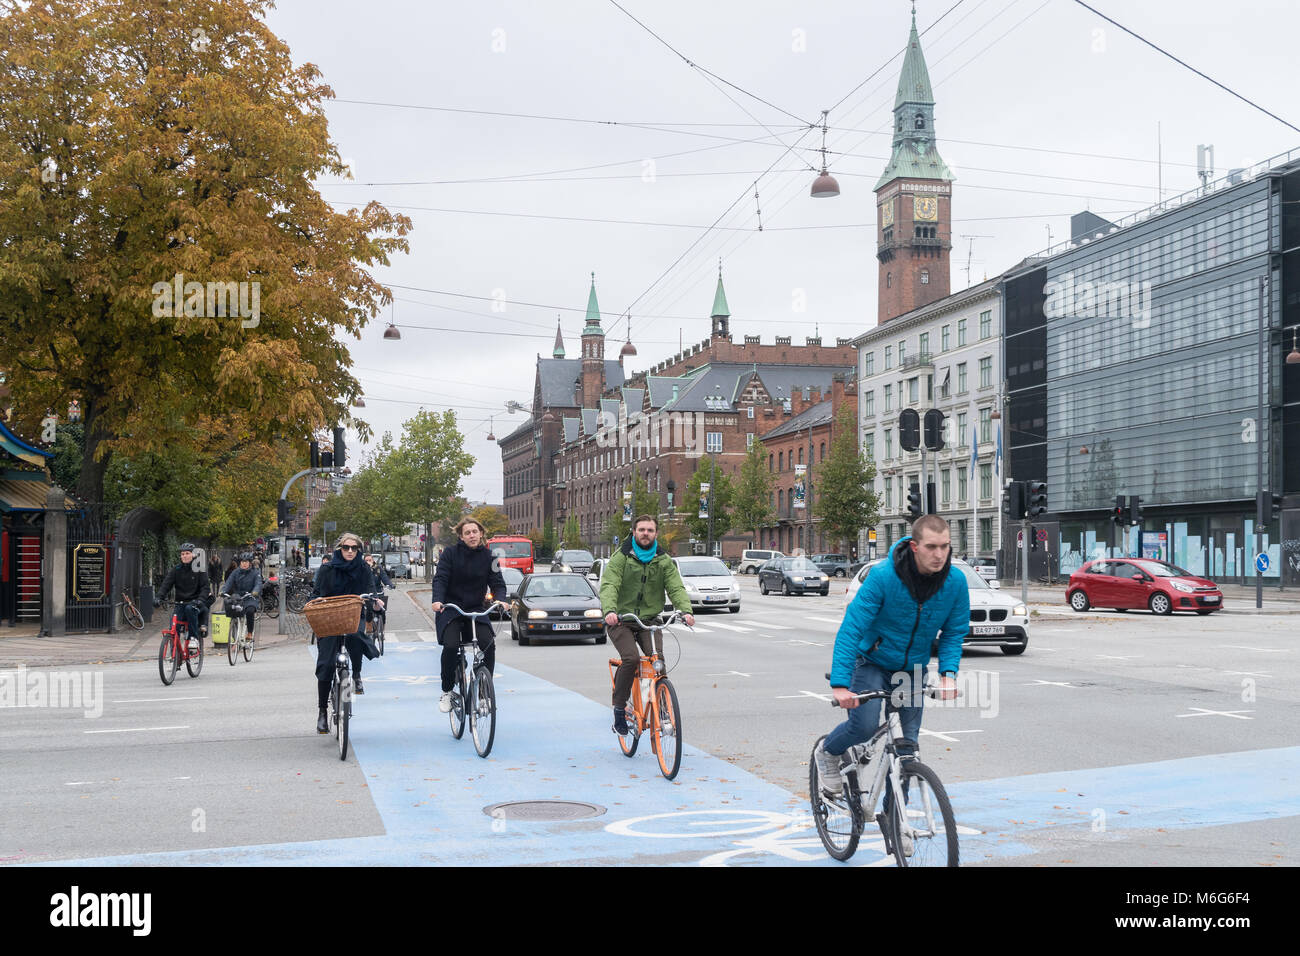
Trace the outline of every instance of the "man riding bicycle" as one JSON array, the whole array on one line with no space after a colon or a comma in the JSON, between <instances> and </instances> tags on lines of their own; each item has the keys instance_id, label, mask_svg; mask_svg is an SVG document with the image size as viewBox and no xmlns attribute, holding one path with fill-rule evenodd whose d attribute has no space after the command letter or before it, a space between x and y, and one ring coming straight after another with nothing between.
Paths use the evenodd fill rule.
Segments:
<instances>
[{"instance_id":1,"label":"man riding bicycle","mask_svg":"<svg viewBox=\"0 0 1300 956\"><path fill-rule=\"evenodd\" d=\"M911 687L914 668L922 670L929 664L934 637L938 633L940 688L942 699L954 699L963 641L969 629L970 609L969 590L964 574L951 568L950 532L946 520L932 513L915 521L912 535L899 540L890 550L889 559L872 569L848 608L835 640L830 684L835 701L848 711L848 719L832 730L816 754L819 775L826 790L835 795L841 791L840 758L851 747L868 740L879 724L879 698L861 706L854 695L873 690L899 690L920 704L898 708L904 737L918 741L924 700L915 696L921 689Z\"/></svg>"},{"instance_id":2,"label":"man riding bicycle","mask_svg":"<svg viewBox=\"0 0 1300 956\"><path fill-rule=\"evenodd\" d=\"M255 599L245 607L244 614L246 621L248 638L252 639L255 613L259 605L262 588L262 579L260 573L252 566L253 556L250 552L245 552L239 556L237 568L226 579L220 590L222 597L238 599L247 593L253 594ZM228 612L228 616L235 617L233 613ZM232 606L231 602L227 602L227 607Z\"/></svg>"},{"instance_id":3,"label":"man riding bicycle","mask_svg":"<svg viewBox=\"0 0 1300 956\"><path fill-rule=\"evenodd\" d=\"M657 520L651 515L640 515L634 522L633 533L607 564L600 581L600 600L611 639L620 654L621 662L616 671L612 700L613 710L613 731L621 736L628 733L625 710L637 669L641 649L647 654L653 653L651 632L620 621L620 615L632 613L645 622L662 613L666 594L676 609L682 612L684 622L692 628L695 623L689 598L675 562L657 543Z\"/></svg>"},{"instance_id":4,"label":"man riding bicycle","mask_svg":"<svg viewBox=\"0 0 1300 956\"><path fill-rule=\"evenodd\" d=\"M186 542L180 546L180 564L167 573L155 598L155 608L161 607L163 599L174 588L178 614L188 625L190 638L201 640L199 625L199 610L196 605L200 602L209 608L214 601L206 572L194 570L192 566L195 546Z\"/></svg>"},{"instance_id":5,"label":"man riding bicycle","mask_svg":"<svg viewBox=\"0 0 1300 956\"><path fill-rule=\"evenodd\" d=\"M476 631L469 630L476 622L444 607L445 602L472 613L487 609L485 596L490 589L494 601L505 602L507 589L496 558L486 546L484 527L474 518L465 518L455 528L459 541L445 550L432 583L432 605L438 642L442 645L440 713L450 713L460 644L467 643L476 632L488 672L494 671L495 644L491 626L482 620Z\"/></svg>"}]
</instances>

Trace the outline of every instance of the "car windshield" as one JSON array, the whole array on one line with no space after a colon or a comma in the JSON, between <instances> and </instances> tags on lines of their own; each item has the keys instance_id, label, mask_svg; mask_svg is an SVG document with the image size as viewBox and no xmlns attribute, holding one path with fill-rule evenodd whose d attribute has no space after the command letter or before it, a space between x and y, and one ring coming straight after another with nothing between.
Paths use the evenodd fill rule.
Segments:
<instances>
[{"instance_id":1,"label":"car windshield","mask_svg":"<svg viewBox=\"0 0 1300 956\"><path fill-rule=\"evenodd\" d=\"M679 564L680 573L684 577L720 576L728 576L730 573L726 566L718 559L704 559L702 560L681 560Z\"/></svg>"},{"instance_id":2,"label":"car windshield","mask_svg":"<svg viewBox=\"0 0 1300 956\"><path fill-rule=\"evenodd\" d=\"M556 575L552 576L534 576L528 586L526 596L530 598L543 597L571 597L592 598L594 593L589 583L583 577L568 575Z\"/></svg>"},{"instance_id":3,"label":"car windshield","mask_svg":"<svg viewBox=\"0 0 1300 956\"><path fill-rule=\"evenodd\" d=\"M986 580L971 567L963 563L954 562L952 566L954 570L959 570L965 575L968 586L971 590L991 590L991 587Z\"/></svg>"},{"instance_id":4,"label":"car windshield","mask_svg":"<svg viewBox=\"0 0 1300 956\"><path fill-rule=\"evenodd\" d=\"M795 572L809 572L816 573L820 571L816 564L807 558L803 557L797 557L782 560L782 565L783 569Z\"/></svg>"},{"instance_id":5,"label":"car windshield","mask_svg":"<svg viewBox=\"0 0 1300 956\"><path fill-rule=\"evenodd\" d=\"M523 573L517 569L505 567L500 570L506 585L513 586L518 584L522 581Z\"/></svg>"},{"instance_id":6,"label":"car windshield","mask_svg":"<svg viewBox=\"0 0 1300 956\"><path fill-rule=\"evenodd\" d=\"M489 546L493 554L509 558L525 558L530 556L532 552L531 542L522 541L520 542L492 542Z\"/></svg>"},{"instance_id":7,"label":"car windshield","mask_svg":"<svg viewBox=\"0 0 1300 956\"><path fill-rule=\"evenodd\" d=\"M1157 577L1197 577L1189 571L1165 562L1147 560L1138 563L1138 567Z\"/></svg>"},{"instance_id":8,"label":"car windshield","mask_svg":"<svg viewBox=\"0 0 1300 956\"><path fill-rule=\"evenodd\" d=\"M563 552L563 562L568 564L579 563L584 563L589 564L594 562L594 557L592 553L588 551L578 550L571 550Z\"/></svg>"}]
</instances>

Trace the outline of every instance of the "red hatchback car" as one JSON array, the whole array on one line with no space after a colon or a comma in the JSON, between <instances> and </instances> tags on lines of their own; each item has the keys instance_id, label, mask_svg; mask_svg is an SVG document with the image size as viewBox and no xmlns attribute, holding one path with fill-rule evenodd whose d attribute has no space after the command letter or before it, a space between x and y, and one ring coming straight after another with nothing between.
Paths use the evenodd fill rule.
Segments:
<instances>
[{"instance_id":1,"label":"red hatchback car","mask_svg":"<svg viewBox=\"0 0 1300 956\"><path fill-rule=\"evenodd\" d=\"M1071 574L1066 593L1067 601L1074 610L1081 612L1095 606L1124 610L1132 608L1146 608L1159 615L1166 615L1174 611L1192 611L1205 616L1223 607L1222 591L1212 582L1166 562L1147 559L1106 559L1088 562Z\"/></svg>"}]
</instances>

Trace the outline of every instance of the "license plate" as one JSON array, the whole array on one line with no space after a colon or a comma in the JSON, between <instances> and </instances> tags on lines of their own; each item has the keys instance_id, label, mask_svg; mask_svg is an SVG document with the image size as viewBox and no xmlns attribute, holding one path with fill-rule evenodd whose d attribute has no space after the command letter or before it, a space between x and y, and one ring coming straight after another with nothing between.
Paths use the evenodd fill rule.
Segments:
<instances>
[{"instance_id":1,"label":"license plate","mask_svg":"<svg viewBox=\"0 0 1300 956\"><path fill-rule=\"evenodd\" d=\"M558 631L565 630L579 630L581 626L580 623L558 623L553 625L553 629Z\"/></svg>"},{"instance_id":2,"label":"license plate","mask_svg":"<svg viewBox=\"0 0 1300 956\"><path fill-rule=\"evenodd\" d=\"M705 602L723 602L727 601L727 596L705 596L704 599Z\"/></svg>"},{"instance_id":3,"label":"license plate","mask_svg":"<svg viewBox=\"0 0 1300 956\"><path fill-rule=\"evenodd\" d=\"M975 635L1001 635L1005 634L1005 627L994 625L972 625L971 632Z\"/></svg>"},{"instance_id":4,"label":"license plate","mask_svg":"<svg viewBox=\"0 0 1300 956\"><path fill-rule=\"evenodd\" d=\"M1203 598L1203 601L1207 603L1218 603L1221 599L1217 596L1208 596Z\"/></svg>"}]
</instances>

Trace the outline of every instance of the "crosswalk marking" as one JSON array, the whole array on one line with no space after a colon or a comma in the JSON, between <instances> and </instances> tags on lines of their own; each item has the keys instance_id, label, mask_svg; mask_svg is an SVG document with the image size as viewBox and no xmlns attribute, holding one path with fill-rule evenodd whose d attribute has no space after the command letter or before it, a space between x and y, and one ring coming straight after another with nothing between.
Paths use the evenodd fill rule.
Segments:
<instances>
[{"instance_id":1,"label":"crosswalk marking","mask_svg":"<svg viewBox=\"0 0 1300 956\"><path fill-rule=\"evenodd\" d=\"M436 632L429 630L421 630L416 632L419 640L426 642L436 642Z\"/></svg>"},{"instance_id":2,"label":"crosswalk marking","mask_svg":"<svg viewBox=\"0 0 1300 956\"><path fill-rule=\"evenodd\" d=\"M738 625L721 623L716 621L711 623L711 627L718 627L730 631L745 633L751 632L754 628Z\"/></svg>"},{"instance_id":3,"label":"crosswalk marking","mask_svg":"<svg viewBox=\"0 0 1300 956\"><path fill-rule=\"evenodd\" d=\"M767 622L763 626L768 629L773 630L789 630L794 629L793 627L784 625Z\"/></svg>"},{"instance_id":4,"label":"crosswalk marking","mask_svg":"<svg viewBox=\"0 0 1300 956\"><path fill-rule=\"evenodd\" d=\"M839 619L832 619L816 616L809 616L807 620L817 621L823 623L828 623L838 626L843 622Z\"/></svg>"}]
</instances>

